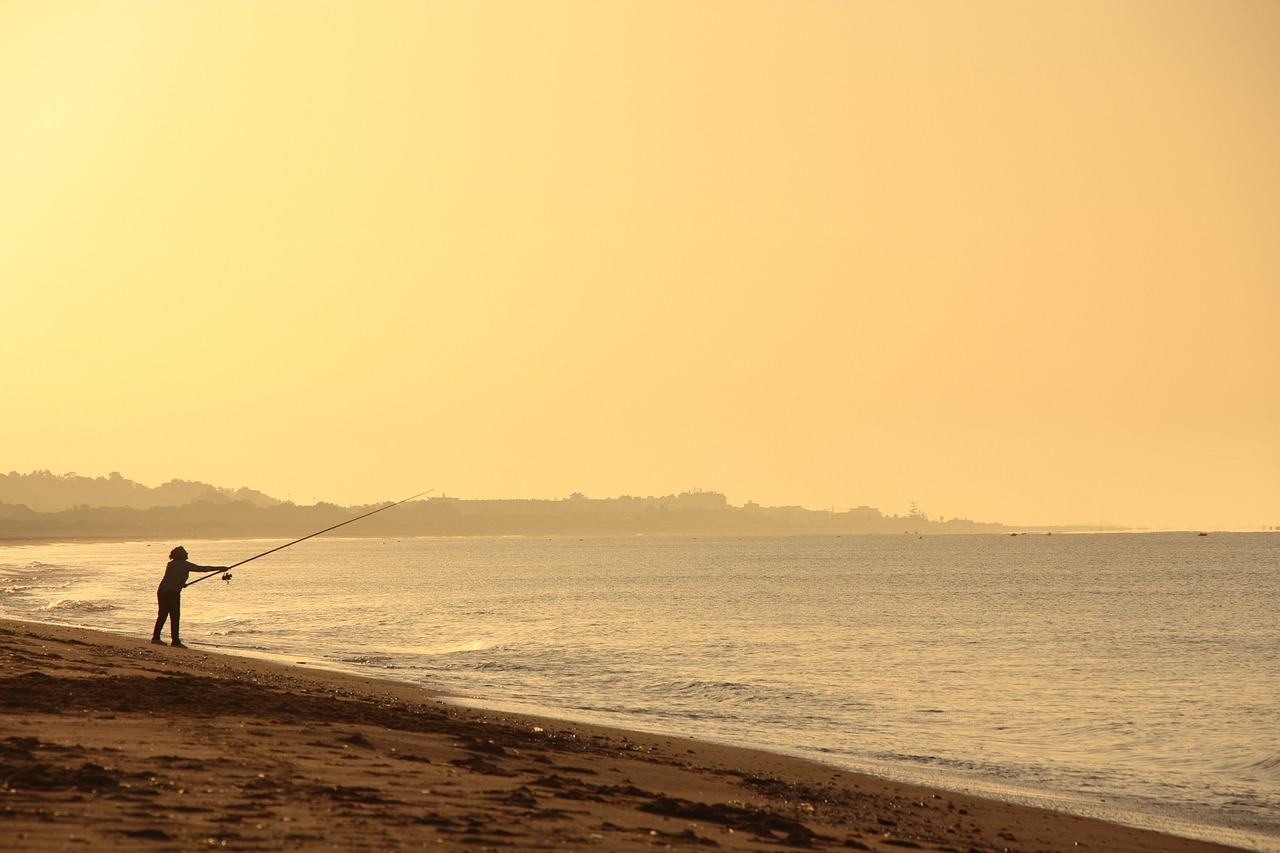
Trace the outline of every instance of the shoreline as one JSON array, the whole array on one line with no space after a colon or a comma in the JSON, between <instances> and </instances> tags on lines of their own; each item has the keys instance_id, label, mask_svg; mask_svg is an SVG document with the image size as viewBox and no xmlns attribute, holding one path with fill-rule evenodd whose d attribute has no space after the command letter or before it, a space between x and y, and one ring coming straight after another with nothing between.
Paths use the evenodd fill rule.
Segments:
<instances>
[{"instance_id":1,"label":"shoreline","mask_svg":"<svg viewBox=\"0 0 1280 853\"><path fill-rule=\"evenodd\" d=\"M1244 849L879 778L769 752L464 706L414 684L214 652L153 646L145 639L55 624L0 619L0 825L20 849L53 849L90 843L96 849L224 847L231 849L363 848L431 845L477 849L631 849L716 847L723 850L816 849L999 851L1087 850L1210 853Z\"/></svg>"}]
</instances>

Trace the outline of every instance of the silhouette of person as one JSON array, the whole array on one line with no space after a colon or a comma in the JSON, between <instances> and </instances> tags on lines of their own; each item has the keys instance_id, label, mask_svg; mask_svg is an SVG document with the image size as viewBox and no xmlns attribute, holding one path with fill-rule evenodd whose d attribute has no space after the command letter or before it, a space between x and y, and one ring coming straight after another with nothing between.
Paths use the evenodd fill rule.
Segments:
<instances>
[{"instance_id":1,"label":"silhouette of person","mask_svg":"<svg viewBox=\"0 0 1280 853\"><path fill-rule=\"evenodd\" d=\"M157 589L158 615L151 640L151 644L164 645L161 634L166 618L169 622L172 647L187 648L180 640L180 622L181 592L187 585L188 576L192 572L224 571L228 567L209 567L196 565L188 561L188 554L183 546L177 546L170 553L164 576Z\"/></svg>"}]
</instances>

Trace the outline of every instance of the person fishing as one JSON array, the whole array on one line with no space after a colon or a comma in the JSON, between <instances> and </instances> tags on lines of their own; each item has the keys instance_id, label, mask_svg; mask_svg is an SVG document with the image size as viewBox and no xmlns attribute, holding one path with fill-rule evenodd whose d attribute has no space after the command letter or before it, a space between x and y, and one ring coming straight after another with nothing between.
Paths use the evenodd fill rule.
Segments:
<instances>
[{"instance_id":1,"label":"person fishing","mask_svg":"<svg viewBox=\"0 0 1280 853\"><path fill-rule=\"evenodd\" d=\"M314 537L431 493L434 489L381 507L253 556L229 566L215 567L200 566L190 563L185 548L179 545L170 552L170 560L157 592L159 610L151 642L162 646L161 633L165 620L169 619L172 647L187 648L181 641L179 630L181 593L184 588L201 582L218 573L222 573L222 579L229 582L232 578L230 570ZM192 571L202 571L207 573L196 579L187 581Z\"/></svg>"},{"instance_id":2,"label":"person fishing","mask_svg":"<svg viewBox=\"0 0 1280 853\"><path fill-rule=\"evenodd\" d=\"M164 645L161 634L166 618L169 622L171 645L178 648L187 648L180 640L180 614L182 590L187 586L190 573L194 571L208 571L212 572L225 571L228 567L212 567L200 566L189 562L187 552L183 546L177 546L170 553L164 576L157 590L158 614L151 640L151 644Z\"/></svg>"}]
</instances>

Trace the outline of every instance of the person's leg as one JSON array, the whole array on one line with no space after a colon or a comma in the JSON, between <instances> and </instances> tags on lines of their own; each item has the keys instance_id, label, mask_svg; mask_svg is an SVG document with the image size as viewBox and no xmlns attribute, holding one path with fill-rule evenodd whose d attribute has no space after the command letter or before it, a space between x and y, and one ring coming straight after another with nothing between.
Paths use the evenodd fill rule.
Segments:
<instances>
[{"instance_id":1,"label":"person's leg","mask_svg":"<svg viewBox=\"0 0 1280 853\"><path fill-rule=\"evenodd\" d=\"M164 592L157 591L158 609L158 615L153 632L152 643L161 642L161 634L165 621L169 615L169 611L166 601L166 596Z\"/></svg>"},{"instance_id":2,"label":"person's leg","mask_svg":"<svg viewBox=\"0 0 1280 853\"><path fill-rule=\"evenodd\" d=\"M174 592L170 607L170 617L169 621L171 634L172 645L181 645L179 624L180 618L181 592Z\"/></svg>"}]
</instances>

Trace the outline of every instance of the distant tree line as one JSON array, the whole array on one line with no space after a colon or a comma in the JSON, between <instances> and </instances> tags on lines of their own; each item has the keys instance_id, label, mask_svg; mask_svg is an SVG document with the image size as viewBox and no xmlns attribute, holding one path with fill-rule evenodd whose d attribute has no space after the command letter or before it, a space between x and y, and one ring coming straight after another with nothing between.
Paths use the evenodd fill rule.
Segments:
<instances>
[{"instance_id":1,"label":"distant tree line","mask_svg":"<svg viewBox=\"0 0 1280 853\"><path fill-rule=\"evenodd\" d=\"M880 533L913 534L1007 532L1020 529L962 519L931 520L914 506L908 517L888 516L867 505L846 511L816 511L797 507L731 506L723 494L697 491L657 497L589 498L577 492L563 500L465 500L443 496L409 502L343 528L339 535L373 537L521 535L760 535ZM296 538L362 515L378 505L344 507L328 503L300 506L245 489L235 491L177 480L151 490L115 475L96 479L37 472L0 478L0 541L117 540L151 540L174 541L204 538ZM22 494L39 495L38 506L14 499ZM134 496L142 505L122 505L123 496ZM96 494L105 495L97 506L89 503Z\"/></svg>"},{"instance_id":2,"label":"distant tree line","mask_svg":"<svg viewBox=\"0 0 1280 853\"><path fill-rule=\"evenodd\" d=\"M282 502L252 489L227 489L196 481L172 480L157 487L148 487L125 478L117 471L103 477L90 478L71 473L57 475L47 470L23 474L14 471L0 475L0 503L24 506L38 512L57 512L75 507L129 507L137 509L183 505L201 501L219 503L238 501L264 507Z\"/></svg>"}]
</instances>

